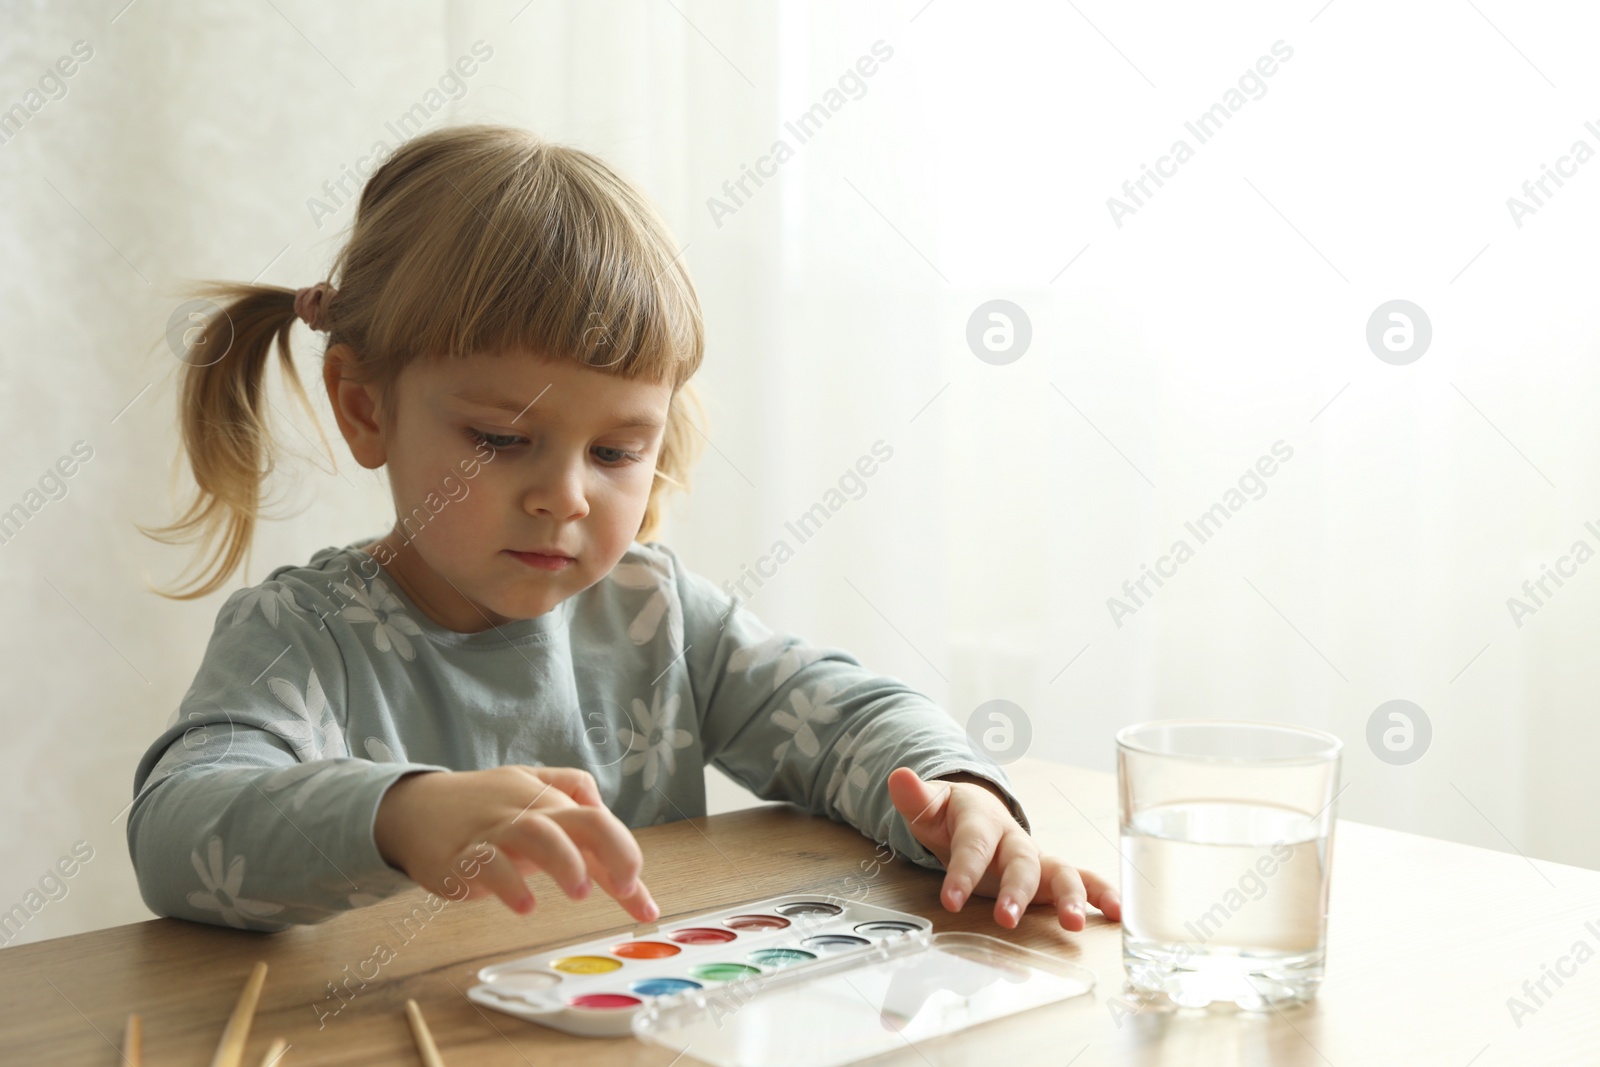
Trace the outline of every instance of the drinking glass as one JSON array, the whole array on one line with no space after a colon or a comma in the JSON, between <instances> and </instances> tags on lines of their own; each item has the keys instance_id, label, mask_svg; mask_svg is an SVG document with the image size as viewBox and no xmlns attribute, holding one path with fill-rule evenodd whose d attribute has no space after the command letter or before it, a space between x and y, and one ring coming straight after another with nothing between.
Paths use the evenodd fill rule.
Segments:
<instances>
[{"instance_id":1,"label":"drinking glass","mask_svg":"<svg viewBox=\"0 0 1600 1067\"><path fill-rule=\"evenodd\" d=\"M1121 862L1123 958L1132 992L1187 1007L1229 1001L1248 1011L1312 999L1323 977L1332 839L1342 741L1323 731L1260 721L1161 720L1126 727L1117 734Z\"/></svg>"}]
</instances>

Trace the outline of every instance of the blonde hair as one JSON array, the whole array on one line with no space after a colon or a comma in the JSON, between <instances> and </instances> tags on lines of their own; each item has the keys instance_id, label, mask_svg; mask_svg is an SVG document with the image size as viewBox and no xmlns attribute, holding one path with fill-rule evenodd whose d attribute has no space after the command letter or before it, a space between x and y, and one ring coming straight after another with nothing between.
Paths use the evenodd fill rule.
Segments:
<instances>
[{"instance_id":1,"label":"blonde hair","mask_svg":"<svg viewBox=\"0 0 1600 1067\"><path fill-rule=\"evenodd\" d=\"M524 351L574 362L625 378L672 383L672 398L645 514L636 540L651 540L658 534L666 493L687 487L704 413L689 382L703 358L703 328L697 294L667 230L644 196L597 157L514 127L463 124L431 132L402 144L368 180L361 195L351 235L329 272L336 289L320 307L328 343L352 346L357 380L373 384L392 424L398 374L413 360ZM275 341L287 383L311 412L289 348L296 292L278 286L207 282L195 291L219 302L219 309L186 339L188 355L225 348L224 355L204 363L186 357L180 388L181 447L197 483L196 497L176 523L142 533L166 543L207 544L201 574L182 592L155 591L172 599L196 599L225 584L245 559L259 514L262 483L276 463L263 378Z\"/></svg>"}]
</instances>

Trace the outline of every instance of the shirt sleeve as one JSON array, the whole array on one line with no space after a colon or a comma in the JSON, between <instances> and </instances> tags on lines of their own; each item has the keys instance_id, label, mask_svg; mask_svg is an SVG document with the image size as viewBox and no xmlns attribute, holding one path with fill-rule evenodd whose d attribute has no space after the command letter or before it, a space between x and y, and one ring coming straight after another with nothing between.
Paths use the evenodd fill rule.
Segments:
<instances>
[{"instance_id":1,"label":"shirt sleeve","mask_svg":"<svg viewBox=\"0 0 1600 1067\"><path fill-rule=\"evenodd\" d=\"M886 783L890 771L905 765L926 780L964 770L997 785L1014 817L1026 831L1030 825L1005 773L992 759L980 757L954 719L928 697L892 677L870 671L845 650L811 644L794 635L773 632L733 596L683 566L671 550L656 544L672 562L677 599L682 603L684 654L693 684L706 759L761 798L787 800L835 821L847 823L921 866L943 870L941 862L917 840L890 799Z\"/></svg>"},{"instance_id":2,"label":"shirt sleeve","mask_svg":"<svg viewBox=\"0 0 1600 1067\"><path fill-rule=\"evenodd\" d=\"M348 697L344 659L321 614L332 607L302 584L270 580L230 596L220 612L196 679L165 730L148 749L137 767L128 830L130 852L143 900L157 914L254 930L278 930L294 924L314 923L415 885L406 875L384 862L371 832L380 799L391 784L409 771L446 769L426 764L382 763L352 756L347 749Z\"/></svg>"}]
</instances>

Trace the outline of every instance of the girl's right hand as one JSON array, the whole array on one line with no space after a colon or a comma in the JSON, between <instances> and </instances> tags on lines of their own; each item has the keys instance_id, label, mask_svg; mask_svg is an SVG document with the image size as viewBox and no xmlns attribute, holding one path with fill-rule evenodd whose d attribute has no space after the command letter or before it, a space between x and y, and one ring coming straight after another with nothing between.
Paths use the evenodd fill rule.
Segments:
<instances>
[{"instance_id":1,"label":"girl's right hand","mask_svg":"<svg viewBox=\"0 0 1600 1067\"><path fill-rule=\"evenodd\" d=\"M659 917L659 910L639 876L643 856L630 830L603 804L594 777L583 769L510 765L478 771L452 772L430 771L404 775L386 791L375 818L374 839L384 860L430 891L460 900L495 894L519 915L531 912L536 903L524 880L526 876L543 870L573 899L584 899L589 892L590 876L632 916L647 923ZM476 871L465 897L445 892L460 874L463 857L474 850ZM482 843L491 846L488 860L482 859Z\"/></svg>"}]
</instances>

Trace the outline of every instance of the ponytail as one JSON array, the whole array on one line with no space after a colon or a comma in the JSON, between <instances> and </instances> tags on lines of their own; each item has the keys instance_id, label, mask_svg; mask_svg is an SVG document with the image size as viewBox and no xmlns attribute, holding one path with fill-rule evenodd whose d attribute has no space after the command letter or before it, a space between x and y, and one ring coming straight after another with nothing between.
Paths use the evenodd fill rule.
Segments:
<instances>
[{"instance_id":1,"label":"ponytail","mask_svg":"<svg viewBox=\"0 0 1600 1067\"><path fill-rule=\"evenodd\" d=\"M212 283L198 287L197 292L216 301L218 309L199 326L185 334L179 399L181 457L186 457L197 487L195 498L181 517L166 527L138 529L148 537L169 544L200 542L204 546L201 571L184 590L153 590L168 599L187 600L203 597L225 584L247 559L260 507L261 484L277 463L270 429L265 373L275 341L285 379L317 422L311 403L294 366L288 338L296 318L295 291L275 286L239 283Z\"/></svg>"}]
</instances>

